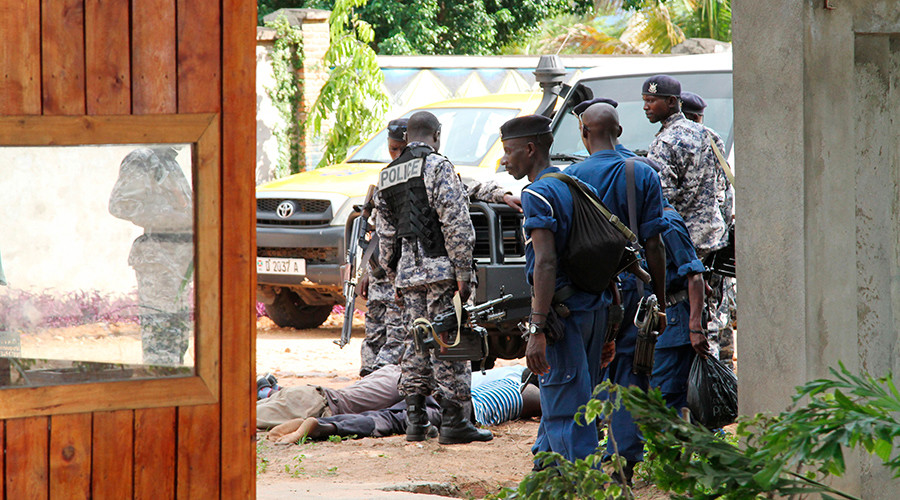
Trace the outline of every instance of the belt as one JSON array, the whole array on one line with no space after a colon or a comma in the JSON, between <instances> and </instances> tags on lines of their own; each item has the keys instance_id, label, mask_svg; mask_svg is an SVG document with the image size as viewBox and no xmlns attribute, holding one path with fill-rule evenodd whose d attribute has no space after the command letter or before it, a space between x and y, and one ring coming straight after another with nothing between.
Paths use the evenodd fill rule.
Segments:
<instances>
[{"instance_id":1,"label":"belt","mask_svg":"<svg viewBox=\"0 0 900 500\"><path fill-rule=\"evenodd\" d=\"M673 306L683 301L688 300L689 296L687 288L675 293L667 295L665 307L668 308Z\"/></svg>"},{"instance_id":2,"label":"belt","mask_svg":"<svg viewBox=\"0 0 900 500\"><path fill-rule=\"evenodd\" d=\"M574 286L566 285L555 291L551 300L551 304L560 304L567 300L577 293L578 291ZM531 296L534 297L534 288L532 285L531 290Z\"/></svg>"}]
</instances>

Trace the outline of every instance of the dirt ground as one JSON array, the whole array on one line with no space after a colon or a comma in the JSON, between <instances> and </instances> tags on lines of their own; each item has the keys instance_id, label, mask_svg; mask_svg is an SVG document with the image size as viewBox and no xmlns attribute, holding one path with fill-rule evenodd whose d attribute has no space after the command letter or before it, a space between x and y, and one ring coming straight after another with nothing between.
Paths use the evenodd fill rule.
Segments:
<instances>
[{"instance_id":1,"label":"dirt ground","mask_svg":"<svg viewBox=\"0 0 900 500\"><path fill-rule=\"evenodd\" d=\"M266 440L264 431L257 434L257 499L272 500L285 498L332 499L482 498L504 487L514 487L528 474L532 466L530 448L538 429L538 419L512 422L491 428L495 438L490 442L448 446L440 445L434 440L418 443L407 443L404 436L347 440L335 442L321 441L289 446L277 446ZM363 335L361 317L355 321L351 343L341 349L332 342L340 336L339 318L313 330L280 329L265 317L258 322L257 367L259 375L272 372L283 386L310 384L338 388L349 384L358 379L360 345ZM636 481L638 499L655 499L668 498L649 485ZM509 361L499 360L497 365L524 364L524 360Z\"/></svg>"}]
</instances>

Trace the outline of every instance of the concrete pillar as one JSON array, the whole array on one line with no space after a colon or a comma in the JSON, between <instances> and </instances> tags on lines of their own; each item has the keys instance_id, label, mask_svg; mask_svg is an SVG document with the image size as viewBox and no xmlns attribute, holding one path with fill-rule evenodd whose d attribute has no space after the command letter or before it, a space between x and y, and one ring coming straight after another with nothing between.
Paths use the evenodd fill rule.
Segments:
<instances>
[{"instance_id":1,"label":"concrete pillar","mask_svg":"<svg viewBox=\"0 0 900 500\"><path fill-rule=\"evenodd\" d=\"M900 157L896 107L900 77L900 13L892 0L733 0L733 18L735 111L738 225L737 251L740 315L739 355L740 403L742 414L784 411L799 384L825 375L841 361L851 370L879 376L898 371L898 319L900 311L900 247L898 235L898 185ZM876 459L857 452L849 456L847 475L835 485L869 500L896 498L889 476Z\"/></svg>"}]
</instances>

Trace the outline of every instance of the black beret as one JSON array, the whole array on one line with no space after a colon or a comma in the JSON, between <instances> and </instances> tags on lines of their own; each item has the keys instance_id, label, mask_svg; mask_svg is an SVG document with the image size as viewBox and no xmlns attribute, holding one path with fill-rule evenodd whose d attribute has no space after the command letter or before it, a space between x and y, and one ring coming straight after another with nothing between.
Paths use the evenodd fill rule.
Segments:
<instances>
[{"instance_id":1,"label":"black beret","mask_svg":"<svg viewBox=\"0 0 900 500\"><path fill-rule=\"evenodd\" d=\"M539 115L529 115L515 118L506 122L500 127L501 141L517 138L534 136L551 133L550 127L551 119L545 116Z\"/></svg>"},{"instance_id":2,"label":"black beret","mask_svg":"<svg viewBox=\"0 0 900 500\"><path fill-rule=\"evenodd\" d=\"M573 112L577 115L580 115L586 111L588 107L594 104L599 103L605 103L610 105L615 108L618 106L618 102L610 98L599 97L593 99L584 101L580 103L573 108Z\"/></svg>"},{"instance_id":3,"label":"black beret","mask_svg":"<svg viewBox=\"0 0 900 500\"><path fill-rule=\"evenodd\" d=\"M398 141L405 141L405 134L407 130L408 120L407 118L401 118L399 119L392 120L387 124L388 134L388 138Z\"/></svg>"},{"instance_id":4,"label":"black beret","mask_svg":"<svg viewBox=\"0 0 900 500\"><path fill-rule=\"evenodd\" d=\"M681 85L677 80L667 75L655 75L645 80L642 87L642 95L669 96L680 97L681 93Z\"/></svg>"},{"instance_id":5,"label":"black beret","mask_svg":"<svg viewBox=\"0 0 900 500\"><path fill-rule=\"evenodd\" d=\"M686 113L690 113L699 115L703 114L704 109L707 105L703 99L698 95L691 92L685 91L681 93L682 107L682 111Z\"/></svg>"}]
</instances>

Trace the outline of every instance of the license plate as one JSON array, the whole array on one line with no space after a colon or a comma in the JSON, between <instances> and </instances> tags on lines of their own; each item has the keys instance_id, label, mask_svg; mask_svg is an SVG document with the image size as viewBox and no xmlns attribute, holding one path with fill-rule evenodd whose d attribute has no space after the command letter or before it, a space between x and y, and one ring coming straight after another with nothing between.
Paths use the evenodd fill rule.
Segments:
<instances>
[{"instance_id":1,"label":"license plate","mask_svg":"<svg viewBox=\"0 0 900 500\"><path fill-rule=\"evenodd\" d=\"M306 274L306 268L305 259L285 258L257 257L257 273L305 276Z\"/></svg>"}]
</instances>

